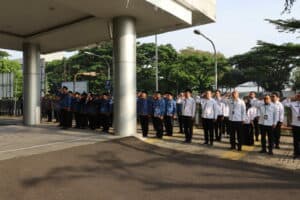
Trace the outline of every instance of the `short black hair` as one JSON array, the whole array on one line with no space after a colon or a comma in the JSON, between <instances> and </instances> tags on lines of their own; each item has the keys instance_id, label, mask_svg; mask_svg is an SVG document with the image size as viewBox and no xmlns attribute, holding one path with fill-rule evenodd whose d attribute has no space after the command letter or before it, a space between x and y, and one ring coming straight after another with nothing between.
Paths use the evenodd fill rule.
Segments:
<instances>
[{"instance_id":1,"label":"short black hair","mask_svg":"<svg viewBox=\"0 0 300 200\"><path fill-rule=\"evenodd\" d=\"M161 91L155 91L156 94L161 94Z\"/></svg>"},{"instance_id":2,"label":"short black hair","mask_svg":"<svg viewBox=\"0 0 300 200\"><path fill-rule=\"evenodd\" d=\"M63 90L64 89L68 90L68 87L67 86L63 86Z\"/></svg>"},{"instance_id":3,"label":"short black hair","mask_svg":"<svg viewBox=\"0 0 300 200\"><path fill-rule=\"evenodd\" d=\"M148 92L146 91L141 91L141 93L146 93L144 94L148 95Z\"/></svg>"},{"instance_id":4,"label":"short black hair","mask_svg":"<svg viewBox=\"0 0 300 200\"><path fill-rule=\"evenodd\" d=\"M173 96L173 93L169 91L165 92L165 94Z\"/></svg>"},{"instance_id":5,"label":"short black hair","mask_svg":"<svg viewBox=\"0 0 300 200\"><path fill-rule=\"evenodd\" d=\"M218 89L214 92L216 93L217 92L221 93L222 92Z\"/></svg>"},{"instance_id":6,"label":"short black hair","mask_svg":"<svg viewBox=\"0 0 300 200\"><path fill-rule=\"evenodd\" d=\"M279 93L277 92L272 92L272 94L270 95L274 96L279 97Z\"/></svg>"},{"instance_id":7,"label":"short black hair","mask_svg":"<svg viewBox=\"0 0 300 200\"><path fill-rule=\"evenodd\" d=\"M185 89L184 93L185 92L193 93L192 92L192 90L190 89Z\"/></svg>"}]
</instances>

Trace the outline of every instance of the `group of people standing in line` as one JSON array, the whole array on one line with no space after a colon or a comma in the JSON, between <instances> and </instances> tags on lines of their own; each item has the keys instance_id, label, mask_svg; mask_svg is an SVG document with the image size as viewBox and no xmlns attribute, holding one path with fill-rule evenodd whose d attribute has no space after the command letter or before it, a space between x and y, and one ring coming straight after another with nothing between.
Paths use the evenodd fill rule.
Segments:
<instances>
[{"instance_id":1,"label":"group of people standing in line","mask_svg":"<svg viewBox=\"0 0 300 200\"><path fill-rule=\"evenodd\" d=\"M249 95L241 99L237 90L223 95L219 89L213 93L209 90L198 96L193 97L192 91L188 89L176 97L170 92L162 93L157 90L151 98L145 90L137 93L137 113L144 137L148 136L150 119L152 122L157 138L162 139L165 131L168 136L173 136L173 123L176 118L179 125L179 132L185 134L185 143L192 143L193 131L197 108L196 104L200 104L199 110L204 131L204 144L212 146L215 141L221 141L223 135L229 135L230 139L230 149L235 150L242 151L243 145L254 145L254 141L259 141L259 134L261 137L261 149L260 153L267 153L273 156L273 148L280 148L281 127L284 121L284 107L289 107L291 110L292 118L291 122L292 128L294 151L294 158L300 157L300 93L293 98L288 98L281 102L279 94L275 92L266 95L261 99L256 99L256 92L250 92ZM73 118L75 118L75 128L86 129L84 128L97 129L102 128L103 132L108 132L113 122L113 98L107 92L100 95L94 95L91 93L72 93L67 87L63 87L54 97L47 95L42 100L43 114L47 116L49 122L52 121L52 116L53 110L56 120L63 129L67 129L72 127Z\"/></svg>"},{"instance_id":2,"label":"group of people standing in line","mask_svg":"<svg viewBox=\"0 0 300 200\"><path fill-rule=\"evenodd\" d=\"M148 137L149 125L149 121L151 118L157 138L163 139L164 126L166 135L173 136L173 120L177 118L179 125L179 132L185 134L185 143L192 143L194 122L197 108L195 104L199 103L202 123L204 131L204 145L213 145L214 141L222 141L222 135L228 134L230 138L230 149L235 150L242 151L243 145L254 145L254 140L259 141L259 133L261 137L261 149L260 153L267 153L272 156L274 148L280 149L281 127L284 121L284 107L291 107L292 119L292 127L294 150L294 158L300 158L300 93L294 97L286 99L280 103L280 95L276 92L266 95L261 99L256 99L256 92L250 92L249 95L241 99L237 90L223 95L220 90L215 91L214 96L209 90L199 96L193 97L191 89L187 89L176 98L169 91L163 94L157 90L152 97L148 97L148 93L144 91L138 93L137 102L137 112L144 137Z\"/></svg>"},{"instance_id":3,"label":"group of people standing in line","mask_svg":"<svg viewBox=\"0 0 300 200\"><path fill-rule=\"evenodd\" d=\"M49 122L52 122L52 114L54 110L54 115L59 125L63 129L67 129L72 127L73 117L75 120L75 128L84 129L89 128L93 130L101 128L103 132L109 132L109 129L112 125L113 115L112 117L113 102L112 98L109 93L104 93L101 95L95 95L91 93L72 93L70 90L69 92L67 87L63 87L54 97L49 95L42 99L42 104L43 112L47 117Z\"/></svg>"}]
</instances>

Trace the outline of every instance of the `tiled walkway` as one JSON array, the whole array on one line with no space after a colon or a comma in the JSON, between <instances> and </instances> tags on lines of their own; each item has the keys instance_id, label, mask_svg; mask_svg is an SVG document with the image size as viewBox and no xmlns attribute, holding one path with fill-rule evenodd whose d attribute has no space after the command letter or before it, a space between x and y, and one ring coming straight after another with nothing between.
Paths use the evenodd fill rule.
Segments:
<instances>
[{"instance_id":1,"label":"tiled walkway","mask_svg":"<svg viewBox=\"0 0 300 200\"><path fill-rule=\"evenodd\" d=\"M260 147L260 142L256 142L254 146L243 146L243 152L234 151L229 149L230 146L228 137L222 139L222 142L215 142L213 146L203 145L204 141L203 129L194 129L194 138L192 144L187 144L183 143L184 139L184 135L179 133L177 128L175 128L175 133L173 137L164 136L163 140L157 139L155 138L153 130L150 131L150 137L145 139L141 137L141 130L137 130L139 131L138 137L142 140L148 143L167 148L197 154L213 156L219 158L231 160L236 160L259 164L260 165L275 167L285 169L300 170L300 159L293 159L292 137L284 136L281 139L281 149L274 149L274 155L263 154L257 153L261 150Z\"/></svg>"}]
</instances>

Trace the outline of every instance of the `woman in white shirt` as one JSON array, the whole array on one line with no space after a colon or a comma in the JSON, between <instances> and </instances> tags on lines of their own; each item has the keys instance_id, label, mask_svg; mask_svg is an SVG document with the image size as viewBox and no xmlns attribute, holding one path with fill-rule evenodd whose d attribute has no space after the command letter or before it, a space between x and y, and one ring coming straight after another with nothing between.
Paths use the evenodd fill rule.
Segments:
<instances>
[{"instance_id":1,"label":"woman in white shirt","mask_svg":"<svg viewBox=\"0 0 300 200\"><path fill-rule=\"evenodd\" d=\"M250 101L248 98L244 98L244 99L246 106L246 118L243 125L244 133L244 144L247 145L251 146L254 145L254 125L253 120L255 119L257 111L256 108L251 106Z\"/></svg>"},{"instance_id":2,"label":"woman in white shirt","mask_svg":"<svg viewBox=\"0 0 300 200\"><path fill-rule=\"evenodd\" d=\"M299 158L300 158L300 93L298 93L297 96L291 99L287 99L281 103L283 104L283 105L290 108L292 112L292 124L291 122L292 128L293 137L294 153L294 159Z\"/></svg>"}]
</instances>

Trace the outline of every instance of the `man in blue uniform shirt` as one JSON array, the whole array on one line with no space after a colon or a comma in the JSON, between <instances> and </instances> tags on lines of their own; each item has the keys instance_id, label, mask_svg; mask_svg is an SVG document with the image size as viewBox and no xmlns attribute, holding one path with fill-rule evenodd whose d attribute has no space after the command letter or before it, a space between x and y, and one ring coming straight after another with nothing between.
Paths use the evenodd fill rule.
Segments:
<instances>
[{"instance_id":1,"label":"man in blue uniform shirt","mask_svg":"<svg viewBox=\"0 0 300 200\"><path fill-rule=\"evenodd\" d=\"M81 97L79 93L77 91L72 99L72 110L74 114L75 118L75 128L80 128L80 99Z\"/></svg>"},{"instance_id":2,"label":"man in blue uniform shirt","mask_svg":"<svg viewBox=\"0 0 300 200\"><path fill-rule=\"evenodd\" d=\"M146 98L148 98L148 94L146 91L142 91L139 96L137 102L137 112L141 126L143 135L143 137L147 137L148 136L149 124L149 117L151 110L150 105L151 107L151 102Z\"/></svg>"},{"instance_id":3,"label":"man in blue uniform shirt","mask_svg":"<svg viewBox=\"0 0 300 200\"><path fill-rule=\"evenodd\" d=\"M109 98L109 94L107 93L103 93L101 102L100 103L100 112L101 120L103 128L103 132L107 133L109 132L110 122L110 117L112 109L112 104L110 99Z\"/></svg>"},{"instance_id":4,"label":"man in blue uniform shirt","mask_svg":"<svg viewBox=\"0 0 300 200\"><path fill-rule=\"evenodd\" d=\"M165 106L166 108L164 120L165 121L166 135L168 136L172 136L173 134L173 119L175 118L176 110L176 103L173 98L173 94L169 92L167 92L166 95Z\"/></svg>"},{"instance_id":5,"label":"man in blue uniform shirt","mask_svg":"<svg viewBox=\"0 0 300 200\"><path fill-rule=\"evenodd\" d=\"M69 94L68 89L65 85L62 90L61 101L60 101L61 106L62 128L65 129L70 128L70 124L69 123L70 119L71 103L72 99L70 95Z\"/></svg>"},{"instance_id":6,"label":"man in blue uniform shirt","mask_svg":"<svg viewBox=\"0 0 300 200\"><path fill-rule=\"evenodd\" d=\"M161 95L161 92L157 91L154 95L154 98L152 106L153 116L153 124L155 128L156 132L156 136L161 139L163 136L163 120L165 112L165 102Z\"/></svg>"}]
</instances>

